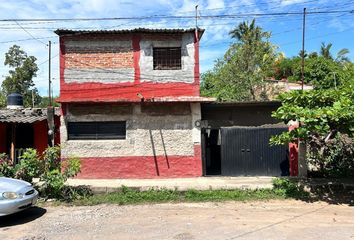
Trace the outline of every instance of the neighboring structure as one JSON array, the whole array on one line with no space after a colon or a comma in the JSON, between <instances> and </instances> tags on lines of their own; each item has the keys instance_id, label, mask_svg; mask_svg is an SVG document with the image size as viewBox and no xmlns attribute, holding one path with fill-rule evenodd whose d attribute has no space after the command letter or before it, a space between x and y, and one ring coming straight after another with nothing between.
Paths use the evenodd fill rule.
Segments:
<instances>
[{"instance_id":1,"label":"neighboring structure","mask_svg":"<svg viewBox=\"0 0 354 240\"><path fill-rule=\"evenodd\" d=\"M204 30L186 29L134 29L128 30L84 31L64 30L56 30L60 38L60 100L62 112L60 132L62 148L61 157L78 156L82 165L78 178L142 178L165 177L193 177L202 175L201 146L201 135L198 123L201 118L200 102L209 102L213 100L199 96L199 42Z\"/></svg>"},{"instance_id":2,"label":"neighboring structure","mask_svg":"<svg viewBox=\"0 0 354 240\"><path fill-rule=\"evenodd\" d=\"M204 175L243 176L280 176L293 175L293 172L289 173L289 150L292 151L292 146L269 146L269 138L284 131L288 131L288 126L271 117L272 112L276 110L282 103L273 101L265 102L245 102L223 103L206 103L202 104L202 147L203 171ZM294 162L298 160L290 156L290 162L292 167Z\"/></svg>"},{"instance_id":3,"label":"neighboring structure","mask_svg":"<svg viewBox=\"0 0 354 240\"><path fill-rule=\"evenodd\" d=\"M39 154L42 154L48 145L48 132L47 113L47 109L31 108L15 108L11 109L0 109L0 153L7 153L15 164L18 160L18 158L26 148L35 148ZM60 144L59 127L59 111L57 111L54 118L55 124L55 135L54 144Z\"/></svg>"}]
</instances>

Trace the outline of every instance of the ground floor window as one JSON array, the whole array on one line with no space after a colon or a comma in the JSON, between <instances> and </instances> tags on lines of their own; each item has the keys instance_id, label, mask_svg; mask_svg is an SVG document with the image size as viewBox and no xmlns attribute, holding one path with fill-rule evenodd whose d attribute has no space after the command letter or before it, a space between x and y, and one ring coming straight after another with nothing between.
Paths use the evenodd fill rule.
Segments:
<instances>
[{"instance_id":1,"label":"ground floor window","mask_svg":"<svg viewBox=\"0 0 354 240\"><path fill-rule=\"evenodd\" d=\"M68 122L68 140L91 140L114 139L126 139L126 121L108 121L104 122Z\"/></svg>"}]
</instances>

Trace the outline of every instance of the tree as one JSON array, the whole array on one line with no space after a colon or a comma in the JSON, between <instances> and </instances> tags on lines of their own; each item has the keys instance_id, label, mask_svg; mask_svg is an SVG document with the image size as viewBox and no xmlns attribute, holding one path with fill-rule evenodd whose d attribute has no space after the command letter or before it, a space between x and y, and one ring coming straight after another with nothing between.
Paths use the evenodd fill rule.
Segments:
<instances>
[{"instance_id":1,"label":"tree","mask_svg":"<svg viewBox=\"0 0 354 240\"><path fill-rule=\"evenodd\" d=\"M4 94L0 91L0 108L7 106L6 105L6 99Z\"/></svg>"},{"instance_id":2,"label":"tree","mask_svg":"<svg viewBox=\"0 0 354 240\"><path fill-rule=\"evenodd\" d=\"M49 98L46 96L42 96L41 99L40 104L39 102L38 107L43 108L45 108L49 106ZM52 106L54 107L58 107L60 106L59 103L58 104L55 100L59 97L53 97Z\"/></svg>"},{"instance_id":3,"label":"tree","mask_svg":"<svg viewBox=\"0 0 354 240\"><path fill-rule=\"evenodd\" d=\"M342 53L338 53L339 56L335 59L329 58L325 50L323 48L321 55L319 56L314 52L310 53L305 59L304 77L305 83L313 84L315 88L320 89L329 88L333 88L342 84L348 81L352 78L352 73L353 69L351 66L352 63L348 60L349 62L344 61L346 55L343 55L346 51L343 50ZM301 57L297 56L292 58L286 58L281 61L276 63L274 67L273 75L276 79L280 79L285 78L292 82L301 81ZM323 53L327 57L322 56ZM301 52L298 54L301 55Z\"/></svg>"},{"instance_id":4,"label":"tree","mask_svg":"<svg viewBox=\"0 0 354 240\"><path fill-rule=\"evenodd\" d=\"M275 46L269 42L271 34L262 30L262 28L256 25L254 19L251 23L247 22L243 22L230 32L231 37L236 40L227 51L222 59L217 60L213 70L209 71L202 75L201 94L205 96L211 96L216 97L222 101L238 101L257 100L263 98L267 98L264 93L263 89L264 83L263 79L267 76L272 69L277 56Z\"/></svg>"},{"instance_id":5,"label":"tree","mask_svg":"<svg viewBox=\"0 0 354 240\"><path fill-rule=\"evenodd\" d=\"M321 56L327 59L333 59L332 55L330 51L331 47L332 47L332 43L327 44L327 45L323 42L321 43L320 54Z\"/></svg>"},{"instance_id":6,"label":"tree","mask_svg":"<svg viewBox=\"0 0 354 240\"><path fill-rule=\"evenodd\" d=\"M273 138L272 141L279 144L293 141L299 138L304 140L308 139L313 135L321 136L323 139L332 137L339 132L354 137L354 80L351 81L342 86L338 89L323 89L308 91L293 91L281 94L278 99L283 103L273 114L273 117L281 120L285 123L287 123L291 120L300 122L300 127L290 132L285 132L278 136Z\"/></svg>"},{"instance_id":7,"label":"tree","mask_svg":"<svg viewBox=\"0 0 354 240\"><path fill-rule=\"evenodd\" d=\"M331 53L332 42L326 45L323 41L321 44L320 52L320 56L324 57L324 58L336 61L337 63L341 63L341 64L345 63L350 62L350 60L348 56L346 55L348 55L350 51L346 48L344 48L338 51L338 52L336 55L335 60L333 57Z\"/></svg>"},{"instance_id":8,"label":"tree","mask_svg":"<svg viewBox=\"0 0 354 240\"><path fill-rule=\"evenodd\" d=\"M2 88L5 95L16 92L22 94L24 99L24 103L25 107L32 106L32 93L36 104L40 101L40 97L36 88L34 88L33 77L35 77L38 70L38 67L36 63L36 58L33 56L28 56L26 52L22 50L19 46L13 45L8 51L5 55L5 66L9 66L11 69L2 84Z\"/></svg>"},{"instance_id":9,"label":"tree","mask_svg":"<svg viewBox=\"0 0 354 240\"><path fill-rule=\"evenodd\" d=\"M280 95L279 98L283 104L271 115L287 124L290 120L299 122L299 127L289 132L284 132L279 135L271 137L271 144L282 144L296 141L300 139L309 145L308 160L323 174L328 174L337 176L340 175L348 176L354 174L354 143L353 139L354 135L354 80L353 78L348 82L344 83L337 89L321 89L309 91L294 91L286 93Z\"/></svg>"}]
</instances>

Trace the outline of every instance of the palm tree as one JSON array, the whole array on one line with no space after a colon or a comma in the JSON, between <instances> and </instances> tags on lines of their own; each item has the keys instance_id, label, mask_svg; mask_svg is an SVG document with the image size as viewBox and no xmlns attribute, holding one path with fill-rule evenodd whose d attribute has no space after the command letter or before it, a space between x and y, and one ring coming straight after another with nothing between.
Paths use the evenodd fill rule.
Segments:
<instances>
[{"instance_id":1,"label":"palm tree","mask_svg":"<svg viewBox=\"0 0 354 240\"><path fill-rule=\"evenodd\" d=\"M335 61L339 63L346 63L350 62L350 60L348 56L346 55L350 53L349 49L345 48L342 49L337 53Z\"/></svg>"},{"instance_id":2,"label":"palm tree","mask_svg":"<svg viewBox=\"0 0 354 240\"><path fill-rule=\"evenodd\" d=\"M349 57L347 55L349 54L349 50L346 48L341 49L336 55L336 57L334 60L330 51L332 44L330 43L326 45L323 41L321 44L320 55L325 58L328 59L330 59L342 64L350 61Z\"/></svg>"},{"instance_id":3,"label":"palm tree","mask_svg":"<svg viewBox=\"0 0 354 240\"><path fill-rule=\"evenodd\" d=\"M269 37L271 33L267 32L264 32L261 27L255 25L255 19L253 19L250 24L248 21L244 21L238 25L235 29L231 30L229 34L232 36L230 37L237 39L237 40L248 44L252 44L253 42L261 40L264 37Z\"/></svg>"},{"instance_id":4,"label":"palm tree","mask_svg":"<svg viewBox=\"0 0 354 240\"><path fill-rule=\"evenodd\" d=\"M327 59L333 59L332 55L331 54L330 50L332 46L332 43L327 44L327 45L323 42L321 43L320 54L321 56Z\"/></svg>"}]
</instances>

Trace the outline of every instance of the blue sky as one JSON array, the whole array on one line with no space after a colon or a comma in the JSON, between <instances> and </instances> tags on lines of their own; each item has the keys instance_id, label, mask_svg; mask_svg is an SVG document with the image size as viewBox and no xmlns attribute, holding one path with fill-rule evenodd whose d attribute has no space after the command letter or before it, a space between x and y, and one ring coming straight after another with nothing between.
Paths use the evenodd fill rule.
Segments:
<instances>
[{"instance_id":1,"label":"blue sky","mask_svg":"<svg viewBox=\"0 0 354 240\"><path fill-rule=\"evenodd\" d=\"M147 1L115 0L58 0L54 1L42 0L20 0L14 1L0 0L1 11L0 19L47 18L72 18L131 17L161 15L194 15L195 4L199 6L198 15L202 16L198 21L200 27L205 29L205 33L201 41L200 58L201 73L213 68L216 59L221 58L232 41L228 33L243 20L251 20L252 17L227 18L213 19L202 17L209 15L237 14L248 13L301 12L305 6L310 11L347 11L354 10L354 0L240 0L236 1L220 0L181 1L171 0L151 0ZM48 69L48 49L46 45L49 39L53 42L52 53L53 58L52 73L55 95L59 93L58 37L52 32L58 28L103 29L127 29L136 27L159 28L189 28L195 26L195 19L184 19L174 20L161 18L161 19L99 21L53 22L0 22L0 85L9 70L3 65L5 52L14 44L20 45L28 54L37 57L39 66L38 76L33 80L42 95L47 95ZM348 48L350 52L349 58L354 59L354 13L337 13L333 14L307 15L306 48L308 52L319 50L321 42L333 43L332 51L335 53L342 48ZM297 55L301 48L302 16L283 16L279 17L263 16L256 18L256 22L265 30L273 33L271 41L279 47L279 51L283 52L287 57ZM32 36L40 39L33 41Z\"/></svg>"}]
</instances>

